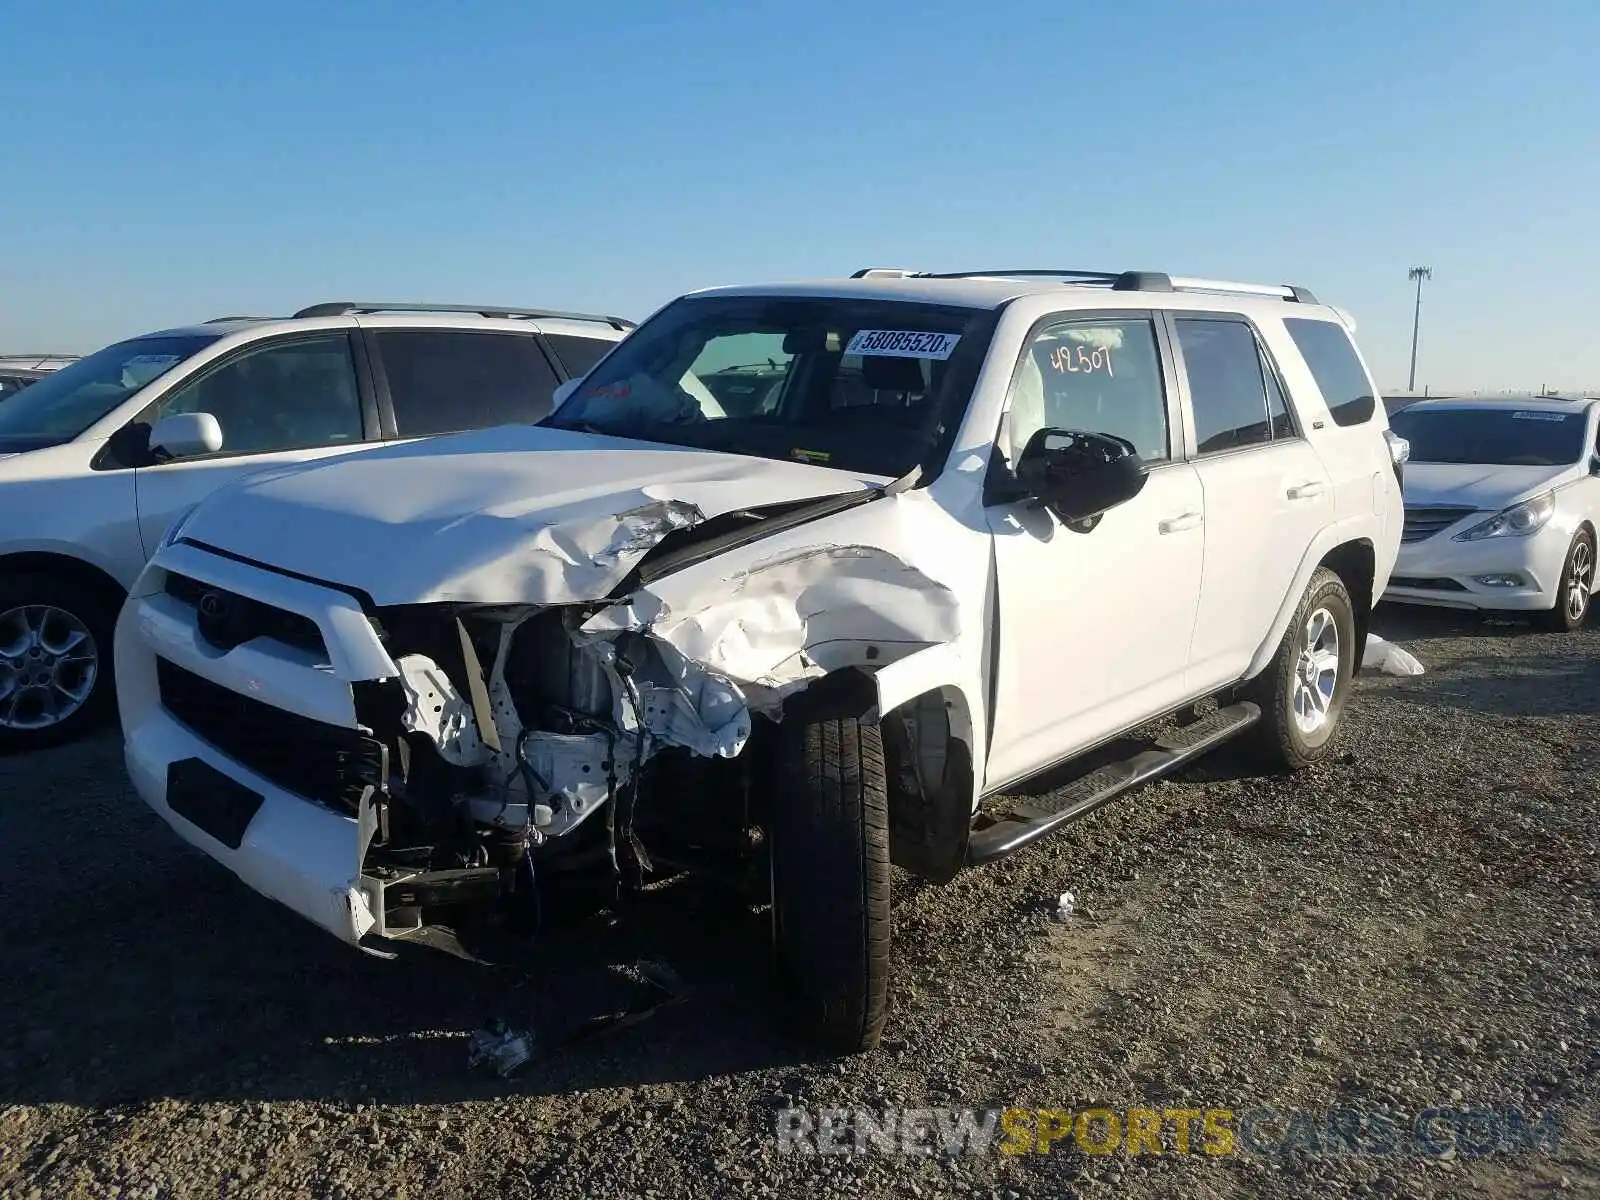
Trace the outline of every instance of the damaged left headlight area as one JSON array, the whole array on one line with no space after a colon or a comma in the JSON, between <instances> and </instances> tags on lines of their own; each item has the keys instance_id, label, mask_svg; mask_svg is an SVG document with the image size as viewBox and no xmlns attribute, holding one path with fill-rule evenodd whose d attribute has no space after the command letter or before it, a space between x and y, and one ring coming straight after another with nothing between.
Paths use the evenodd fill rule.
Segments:
<instances>
[{"instance_id":1,"label":"damaged left headlight area","mask_svg":"<svg viewBox=\"0 0 1600 1200\"><path fill-rule=\"evenodd\" d=\"M744 777L753 718L739 686L687 661L669 645L637 631L599 638L580 629L599 605L571 605L545 608L421 605L375 611L374 623L400 674L353 685L357 720L370 732L370 746L348 776L370 833L360 873L382 900L381 934L451 945L455 929L484 914L537 923L549 890L571 884L606 901L666 864L709 858L719 871L750 872L752 781Z\"/></svg>"}]
</instances>

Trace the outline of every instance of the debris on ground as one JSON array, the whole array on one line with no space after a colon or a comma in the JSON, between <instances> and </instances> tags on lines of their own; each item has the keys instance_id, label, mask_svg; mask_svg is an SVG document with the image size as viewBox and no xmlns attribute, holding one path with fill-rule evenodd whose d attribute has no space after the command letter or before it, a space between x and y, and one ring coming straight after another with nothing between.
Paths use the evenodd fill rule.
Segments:
<instances>
[{"instance_id":1,"label":"debris on ground","mask_svg":"<svg viewBox=\"0 0 1600 1200\"><path fill-rule=\"evenodd\" d=\"M473 1070L490 1069L502 1079L509 1078L533 1057L533 1039L530 1032L511 1029L503 1019L493 1018L481 1029L470 1035L468 1065Z\"/></svg>"},{"instance_id":2,"label":"debris on ground","mask_svg":"<svg viewBox=\"0 0 1600 1200\"><path fill-rule=\"evenodd\" d=\"M1062 922L1069 921L1076 909L1076 901L1072 892L1064 891L1059 898L1055 914L1056 920Z\"/></svg>"},{"instance_id":3,"label":"debris on ground","mask_svg":"<svg viewBox=\"0 0 1600 1200\"><path fill-rule=\"evenodd\" d=\"M1407 651L1375 634L1370 634L1367 640L1361 665L1362 669L1375 669L1392 676L1419 676L1425 673L1425 669L1418 659Z\"/></svg>"}]
</instances>

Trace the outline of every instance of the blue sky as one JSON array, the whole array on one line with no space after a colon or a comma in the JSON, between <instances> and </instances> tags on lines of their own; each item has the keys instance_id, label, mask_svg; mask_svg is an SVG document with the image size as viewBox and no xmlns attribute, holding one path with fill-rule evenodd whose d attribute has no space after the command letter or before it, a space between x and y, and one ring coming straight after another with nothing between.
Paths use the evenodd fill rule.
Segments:
<instances>
[{"instance_id":1,"label":"blue sky","mask_svg":"<svg viewBox=\"0 0 1600 1200\"><path fill-rule=\"evenodd\" d=\"M0 349L88 350L120 336L221 313L272 313L331 297L499 302L618 311L641 318L682 290L720 283L843 273L862 265L1138 268L1303 284L1352 311L1381 388L1404 386L1412 316L1407 267L1429 263L1418 386L1600 388L1600 68L1600 3L1292 3L1167 0L923 3L564 4L479 0L427 5L289 0L254 6L150 0L137 4L0 1Z\"/></svg>"}]
</instances>

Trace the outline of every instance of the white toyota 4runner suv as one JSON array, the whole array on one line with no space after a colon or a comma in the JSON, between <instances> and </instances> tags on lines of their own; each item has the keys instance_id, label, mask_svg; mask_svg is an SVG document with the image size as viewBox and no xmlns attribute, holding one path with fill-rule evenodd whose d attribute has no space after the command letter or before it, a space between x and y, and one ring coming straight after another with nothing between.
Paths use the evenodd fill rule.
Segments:
<instances>
[{"instance_id":1,"label":"white toyota 4runner suv","mask_svg":"<svg viewBox=\"0 0 1600 1200\"><path fill-rule=\"evenodd\" d=\"M696 870L742 881L770 911L777 956L804 1017L823 1043L848 1053L878 1042L888 1004L891 863L934 881L1008 853L1237 734L1279 767L1304 767L1328 753L1401 535L1403 441L1393 437L1343 316L1299 288L1241 285L1153 273L1005 272L941 275L873 269L846 280L700 291L670 303L573 384L541 425L385 448L246 481L215 495L172 530L134 589L117 628L117 671L128 766L139 793L174 829L257 889L347 942L413 941L474 955L490 932L523 931L576 881L596 881L611 900L650 880ZM1055 765L1076 765L1077 779L1043 797L1013 786Z\"/></svg>"}]
</instances>

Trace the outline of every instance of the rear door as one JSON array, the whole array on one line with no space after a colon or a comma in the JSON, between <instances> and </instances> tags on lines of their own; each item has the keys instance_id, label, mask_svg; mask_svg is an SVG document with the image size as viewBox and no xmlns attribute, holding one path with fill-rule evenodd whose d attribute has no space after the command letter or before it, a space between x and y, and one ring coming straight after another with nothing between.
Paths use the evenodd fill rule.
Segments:
<instances>
[{"instance_id":1,"label":"rear door","mask_svg":"<svg viewBox=\"0 0 1600 1200\"><path fill-rule=\"evenodd\" d=\"M136 468L135 485L140 534L147 559L173 522L215 489L265 469L350 452L375 440L377 424L370 386L356 343L346 330L327 330L256 342L218 360L165 395L142 419L152 425L163 416L206 411L216 417L224 436L221 452Z\"/></svg>"},{"instance_id":2,"label":"rear door","mask_svg":"<svg viewBox=\"0 0 1600 1200\"><path fill-rule=\"evenodd\" d=\"M1182 383L1192 462L1204 493L1205 522L1203 579L1190 652L1190 684L1195 691L1209 690L1240 679L1273 623L1309 546L1320 530L1333 522L1334 498L1331 479L1319 455L1304 437L1298 415L1291 409L1278 367L1250 320L1239 314L1171 313L1169 317Z\"/></svg>"},{"instance_id":3,"label":"rear door","mask_svg":"<svg viewBox=\"0 0 1600 1200\"><path fill-rule=\"evenodd\" d=\"M386 438L407 439L538 421L550 411L552 394L560 379L536 332L505 332L469 329L376 327L364 331L372 354Z\"/></svg>"}]
</instances>

